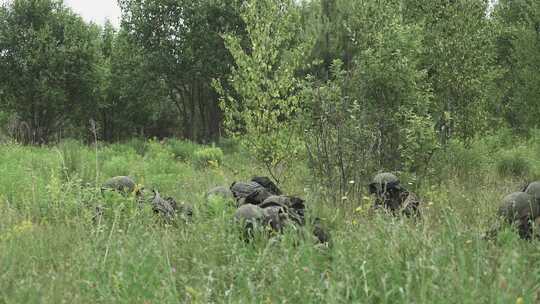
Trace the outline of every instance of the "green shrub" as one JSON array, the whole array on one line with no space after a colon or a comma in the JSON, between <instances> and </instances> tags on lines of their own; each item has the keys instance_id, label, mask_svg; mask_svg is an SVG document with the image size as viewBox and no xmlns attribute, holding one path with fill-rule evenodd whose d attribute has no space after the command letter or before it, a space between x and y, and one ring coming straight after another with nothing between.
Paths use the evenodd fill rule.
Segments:
<instances>
[{"instance_id":1,"label":"green shrub","mask_svg":"<svg viewBox=\"0 0 540 304\"><path fill-rule=\"evenodd\" d=\"M238 140L233 138L220 138L217 145L226 153L234 153L239 152L240 148L240 144Z\"/></svg>"},{"instance_id":2,"label":"green shrub","mask_svg":"<svg viewBox=\"0 0 540 304\"><path fill-rule=\"evenodd\" d=\"M523 152L518 149L514 149L507 151L501 152L497 159L495 164L497 172L500 176L504 176L523 177L528 176L531 172L532 166L530 160L525 156Z\"/></svg>"},{"instance_id":3,"label":"green shrub","mask_svg":"<svg viewBox=\"0 0 540 304\"><path fill-rule=\"evenodd\" d=\"M83 164L81 157L82 144L78 141L69 139L61 142L58 146L62 159L62 166L61 171L65 180L72 178L81 171Z\"/></svg>"},{"instance_id":4,"label":"green shrub","mask_svg":"<svg viewBox=\"0 0 540 304\"><path fill-rule=\"evenodd\" d=\"M162 174L173 173L176 171L176 164L174 161L174 156L172 152L163 144L154 140L148 141L148 148L144 160L146 169L146 173L158 174Z\"/></svg>"},{"instance_id":5,"label":"green shrub","mask_svg":"<svg viewBox=\"0 0 540 304\"><path fill-rule=\"evenodd\" d=\"M139 138L132 138L125 144L133 148L136 152L138 154L142 156L144 156L146 153L148 148L147 141L143 139Z\"/></svg>"},{"instance_id":6,"label":"green shrub","mask_svg":"<svg viewBox=\"0 0 540 304\"><path fill-rule=\"evenodd\" d=\"M139 169L142 165L142 159L137 154L133 153L126 153L128 154L114 156L107 160L103 163L101 175L107 178L115 176L132 176L136 174L140 169Z\"/></svg>"},{"instance_id":7,"label":"green shrub","mask_svg":"<svg viewBox=\"0 0 540 304\"><path fill-rule=\"evenodd\" d=\"M193 159L193 156L196 150L200 148L200 145L197 144L190 141L174 139L167 141L169 149L173 154L175 158L184 161L189 161Z\"/></svg>"},{"instance_id":8,"label":"green shrub","mask_svg":"<svg viewBox=\"0 0 540 304\"><path fill-rule=\"evenodd\" d=\"M475 146L480 145L485 145L487 149L491 152L495 152L504 149L508 149L515 145L517 138L511 129L507 128L501 128L494 133L477 139L474 143Z\"/></svg>"},{"instance_id":9,"label":"green shrub","mask_svg":"<svg viewBox=\"0 0 540 304\"><path fill-rule=\"evenodd\" d=\"M196 151L193 156L193 163L197 168L214 167L218 166L222 163L223 159L223 153L221 149L217 147L207 147L209 148L204 148Z\"/></svg>"},{"instance_id":10,"label":"green shrub","mask_svg":"<svg viewBox=\"0 0 540 304\"><path fill-rule=\"evenodd\" d=\"M433 157L433 169L438 178L445 179L454 176L462 178L469 177L475 177L482 173L488 166L486 155L487 155L486 146L474 143L469 148L461 141L456 139L451 141L445 146L436 152Z\"/></svg>"}]
</instances>

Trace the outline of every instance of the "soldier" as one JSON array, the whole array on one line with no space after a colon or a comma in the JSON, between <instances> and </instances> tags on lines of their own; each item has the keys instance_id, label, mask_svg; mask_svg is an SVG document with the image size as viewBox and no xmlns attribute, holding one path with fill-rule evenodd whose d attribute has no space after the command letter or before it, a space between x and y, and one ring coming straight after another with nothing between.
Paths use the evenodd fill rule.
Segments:
<instances>
[{"instance_id":1,"label":"soldier","mask_svg":"<svg viewBox=\"0 0 540 304\"><path fill-rule=\"evenodd\" d=\"M534 181L527 185L523 191L528 194L532 196L533 198L537 200L540 199L540 181Z\"/></svg>"},{"instance_id":2,"label":"soldier","mask_svg":"<svg viewBox=\"0 0 540 304\"><path fill-rule=\"evenodd\" d=\"M409 217L419 215L419 208L420 200L415 194L402 187L398 178L393 173L378 173L373 179L372 183L369 184L369 193L375 195L375 201L373 207L375 209L383 209L389 212L393 215L398 215L400 212Z\"/></svg>"},{"instance_id":3,"label":"soldier","mask_svg":"<svg viewBox=\"0 0 540 304\"><path fill-rule=\"evenodd\" d=\"M264 213L262 209L258 206L251 204L244 204L237 209L234 216L235 221L241 224L243 228L244 232L244 240L249 241L254 236L254 232L258 227L262 227L264 219Z\"/></svg>"},{"instance_id":4,"label":"soldier","mask_svg":"<svg viewBox=\"0 0 540 304\"><path fill-rule=\"evenodd\" d=\"M305 211L305 202L301 199L297 197L292 196L276 195L267 197L260 206L264 208L275 206L282 208L284 212L286 212L289 218L299 225L304 225L305 221L304 215Z\"/></svg>"},{"instance_id":5,"label":"soldier","mask_svg":"<svg viewBox=\"0 0 540 304\"><path fill-rule=\"evenodd\" d=\"M158 191L152 190L154 195L150 202L153 210L156 214L158 214L164 218L166 222L172 222L176 217L178 215L182 216L186 220L192 217L193 213L193 207L185 203L177 203L175 199L171 197L162 198Z\"/></svg>"},{"instance_id":6,"label":"soldier","mask_svg":"<svg viewBox=\"0 0 540 304\"><path fill-rule=\"evenodd\" d=\"M109 190L116 191L122 194L126 195L135 192L137 187L135 182L134 181L134 180L127 176L117 176L109 179L102 185L101 190L103 194L105 190L106 191Z\"/></svg>"},{"instance_id":7,"label":"soldier","mask_svg":"<svg viewBox=\"0 0 540 304\"><path fill-rule=\"evenodd\" d=\"M533 232L538 233L533 227L536 225L540 224L539 218L540 214L540 205L538 200L536 200L530 195L524 192L515 192L506 196L503 200L498 210L497 214L502 220L504 224L514 226L518 231L519 236L523 239L531 239ZM499 222L487 233L486 237L491 238L495 237L497 233L502 227L501 223Z\"/></svg>"},{"instance_id":8,"label":"soldier","mask_svg":"<svg viewBox=\"0 0 540 304\"><path fill-rule=\"evenodd\" d=\"M267 177L263 177L257 176L252 178L251 182L235 182L231 185L230 189L233 195L237 202L237 205L248 204L253 204L258 205L262 203L265 199L272 195L281 195L281 190Z\"/></svg>"},{"instance_id":9,"label":"soldier","mask_svg":"<svg viewBox=\"0 0 540 304\"><path fill-rule=\"evenodd\" d=\"M219 186L211 189L207 192L205 196L205 200L208 202L211 197L218 197L224 200L233 200L234 198L232 191L230 189L223 186Z\"/></svg>"},{"instance_id":10,"label":"soldier","mask_svg":"<svg viewBox=\"0 0 540 304\"><path fill-rule=\"evenodd\" d=\"M294 225L297 227L304 227L306 222L305 215L305 201L300 198L293 196L275 195L267 198L260 206L266 214L268 214L267 210L271 210L272 217L266 220L275 231L282 231L282 229L288 225ZM330 241L330 235L329 233L322 223L321 219L315 218L312 223L312 233L316 238L318 243L326 245L329 245Z\"/></svg>"},{"instance_id":11,"label":"soldier","mask_svg":"<svg viewBox=\"0 0 540 304\"><path fill-rule=\"evenodd\" d=\"M240 206L244 204L253 204L257 205L263 202L267 197L271 196L271 193L258 183L254 182L235 182L231 185L230 189L233 195L237 202L237 205Z\"/></svg>"},{"instance_id":12,"label":"soldier","mask_svg":"<svg viewBox=\"0 0 540 304\"><path fill-rule=\"evenodd\" d=\"M270 178L266 177L264 177L256 176L251 179L251 181L257 183L262 186L270 193L273 195L281 195L282 193L280 189L277 186Z\"/></svg>"},{"instance_id":13,"label":"soldier","mask_svg":"<svg viewBox=\"0 0 540 304\"><path fill-rule=\"evenodd\" d=\"M330 234L320 218L316 217L313 221L312 226L312 232L313 234L317 239L320 244L324 244L328 246L331 246L331 238Z\"/></svg>"},{"instance_id":14,"label":"soldier","mask_svg":"<svg viewBox=\"0 0 540 304\"><path fill-rule=\"evenodd\" d=\"M108 180L103 184L101 189L103 194L106 191L115 191L120 193L123 195L134 194L138 203L138 207L141 208L146 204L150 204L154 212L162 216L167 222L171 222L175 218L177 214L181 214L185 218L191 218L193 213L193 208L189 205L185 203L178 204L174 198L170 197L163 198L157 190L148 191L143 188L139 188L133 180L126 176L116 176ZM103 214L103 206L96 206L96 214L94 217L94 222L100 219Z\"/></svg>"}]
</instances>

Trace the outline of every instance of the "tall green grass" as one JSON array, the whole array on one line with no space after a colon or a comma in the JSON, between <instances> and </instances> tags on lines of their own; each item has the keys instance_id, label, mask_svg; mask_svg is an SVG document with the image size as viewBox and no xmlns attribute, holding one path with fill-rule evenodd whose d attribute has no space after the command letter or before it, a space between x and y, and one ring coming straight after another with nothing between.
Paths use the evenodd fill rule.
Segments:
<instances>
[{"instance_id":1,"label":"tall green grass","mask_svg":"<svg viewBox=\"0 0 540 304\"><path fill-rule=\"evenodd\" d=\"M250 244L244 243L232 221L233 209L217 202L205 203L204 192L213 186L228 185L234 180L244 180L265 172L239 152L225 153L221 166L200 167L193 164L193 158L179 158L167 143L149 142L94 147L71 141L52 147L25 147L14 144L0 145L0 303L364 303L514 303L521 298L526 304L540 301L540 258L539 243L522 241L510 230L503 231L495 241L483 241L480 236L490 225L498 203L507 193L517 191L524 179L533 178L538 169L537 141L529 140L520 153L529 163L529 172L519 178L500 169L501 155L512 154L515 144L491 147L485 142L473 143L472 150L455 142L436 164L443 177L423 183L419 193L424 198L424 218L420 221L368 215L364 210L369 200L347 201L334 205L324 204L306 168L301 163L282 187L286 192L304 196L307 200L309 215L322 217L332 232L333 247L328 249L316 247L298 231L288 231L279 239L268 240L261 238ZM137 208L133 198L113 194L103 197L98 189L101 182L114 175L130 175L139 183L196 206L192 223L163 224L146 208ZM107 211L99 224L92 221L96 204L107 206Z\"/></svg>"}]
</instances>

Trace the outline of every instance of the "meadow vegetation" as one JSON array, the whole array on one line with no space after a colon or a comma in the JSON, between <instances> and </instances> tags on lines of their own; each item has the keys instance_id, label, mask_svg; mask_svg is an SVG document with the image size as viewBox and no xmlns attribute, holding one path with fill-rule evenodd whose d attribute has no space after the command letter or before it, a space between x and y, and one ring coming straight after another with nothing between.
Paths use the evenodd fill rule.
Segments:
<instances>
[{"instance_id":1,"label":"meadow vegetation","mask_svg":"<svg viewBox=\"0 0 540 304\"><path fill-rule=\"evenodd\" d=\"M86 22L60 0L11 0L0 3L0 295L0 303L518 303L540 303L540 254L537 241L523 241L508 227L493 241L484 240L481 235L493 225L498 204L505 195L522 189L526 182L540 179L540 76L540 1L532 0L383 0L173 0L167 1L117 0L122 12L120 28ZM226 201L204 198L208 189L257 176L270 176L285 193L306 199L309 218L320 217L332 234L331 248L317 247L291 229L276 238L257 235L252 243L245 243L232 219L235 209ZM368 211L371 201L366 188L374 174L384 171L396 173L405 187L422 197L423 220L371 215ZM134 197L101 192L100 185L118 174L132 177L140 185L194 206L194 218L165 224L147 208L140 208ZM94 217L98 204L104 216L97 221Z\"/></svg>"},{"instance_id":2,"label":"meadow vegetation","mask_svg":"<svg viewBox=\"0 0 540 304\"><path fill-rule=\"evenodd\" d=\"M482 240L482 233L490 227L498 203L505 194L519 190L525 181L540 177L540 132L533 133L528 141L517 142L503 132L474 141L467 147L458 141L452 142L445 152L435 155L433 162L434 174L426 177L421 184L404 174L403 182L424 197L423 219L416 223L410 220L381 216L369 217L366 212L370 202L366 196L334 202L327 201L303 162L295 163L294 175L282 188L307 199L310 216L322 217L332 232L333 247L326 249L316 248L311 242L299 240L293 230L286 232L279 240L260 237L250 244L243 242L232 220L234 209L227 202L216 199L206 202L203 195L211 187L249 178L264 171L248 152L240 148L224 154L204 152L218 150L220 146L208 147L178 140L158 141L133 140L116 144L84 145L71 139L54 146L30 147L10 142L0 145L0 214L0 298L2 303L40 302L51 303L178 303L275 303L279 302L318 303L512 303L521 298L527 303L540 301L539 243L523 241L510 230L504 230L494 242ZM114 175L130 175L140 183L196 206L192 221L165 225L149 210L136 208L132 197L113 195L102 196L98 186L105 180ZM105 203L107 210L101 224L91 222L95 203ZM200 154L221 156L208 166L200 166Z\"/></svg>"}]
</instances>

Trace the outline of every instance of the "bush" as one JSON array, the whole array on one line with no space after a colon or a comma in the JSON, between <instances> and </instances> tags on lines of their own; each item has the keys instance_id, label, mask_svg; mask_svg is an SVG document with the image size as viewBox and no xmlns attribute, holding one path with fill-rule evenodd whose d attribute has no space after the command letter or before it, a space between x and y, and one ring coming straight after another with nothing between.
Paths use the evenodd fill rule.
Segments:
<instances>
[{"instance_id":1,"label":"bush","mask_svg":"<svg viewBox=\"0 0 540 304\"><path fill-rule=\"evenodd\" d=\"M220 138L218 144L219 147L226 153L234 153L239 152L240 148L240 143L237 139L231 138Z\"/></svg>"},{"instance_id":2,"label":"bush","mask_svg":"<svg viewBox=\"0 0 540 304\"><path fill-rule=\"evenodd\" d=\"M137 174L140 169L142 165L142 161L138 155L134 153L129 153L127 154L114 156L104 162L102 170L102 175L105 178L116 176L133 176Z\"/></svg>"},{"instance_id":3,"label":"bush","mask_svg":"<svg viewBox=\"0 0 540 304\"><path fill-rule=\"evenodd\" d=\"M441 179L446 179L455 176L462 178L470 177L474 178L479 176L488 166L486 156L487 154L485 146L480 144L474 144L468 148L461 140L453 139L445 146L434 154L433 161L433 165L436 175Z\"/></svg>"},{"instance_id":4,"label":"bush","mask_svg":"<svg viewBox=\"0 0 540 304\"><path fill-rule=\"evenodd\" d=\"M75 140L68 139L61 142L58 146L62 159L61 167L61 171L65 180L68 180L81 172L83 164L81 157L81 151L83 148L83 144Z\"/></svg>"},{"instance_id":5,"label":"bush","mask_svg":"<svg viewBox=\"0 0 540 304\"><path fill-rule=\"evenodd\" d=\"M526 177L531 173L532 166L530 160L518 149L514 149L509 151L505 151L500 154L496 161L496 167L497 173L501 176Z\"/></svg>"},{"instance_id":6,"label":"bush","mask_svg":"<svg viewBox=\"0 0 540 304\"><path fill-rule=\"evenodd\" d=\"M189 161L193 159L194 154L196 150L200 148L200 145L192 142L183 140L174 139L167 142L169 150L170 150L176 159L184 161Z\"/></svg>"},{"instance_id":7,"label":"bush","mask_svg":"<svg viewBox=\"0 0 540 304\"><path fill-rule=\"evenodd\" d=\"M148 141L148 149L144 158L146 169L146 173L162 174L173 173L176 171L176 164L174 161L174 156L172 152L163 144L154 140Z\"/></svg>"},{"instance_id":8,"label":"bush","mask_svg":"<svg viewBox=\"0 0 540 304\"><path fill-rule=\"evenodd\" d=\"M198 168L215 167L219 166L223 160L223 153L221 149L217 147L207 147L209 148L204 148L196 151L193 156L193 161L194 165Z\"/></svg>"},{"instance_id":9,"label":"bush","mask_svg":"<svg viewBox=\"0 0 540 304\"><path fill-rule=\"evenodd\" d=\"M132 138L125 144L133 148L136 152L138 154L142 156L144 156L146 153L148 147L147 144L146 140L138 138Z\"/></svg>"}]
</instances>

